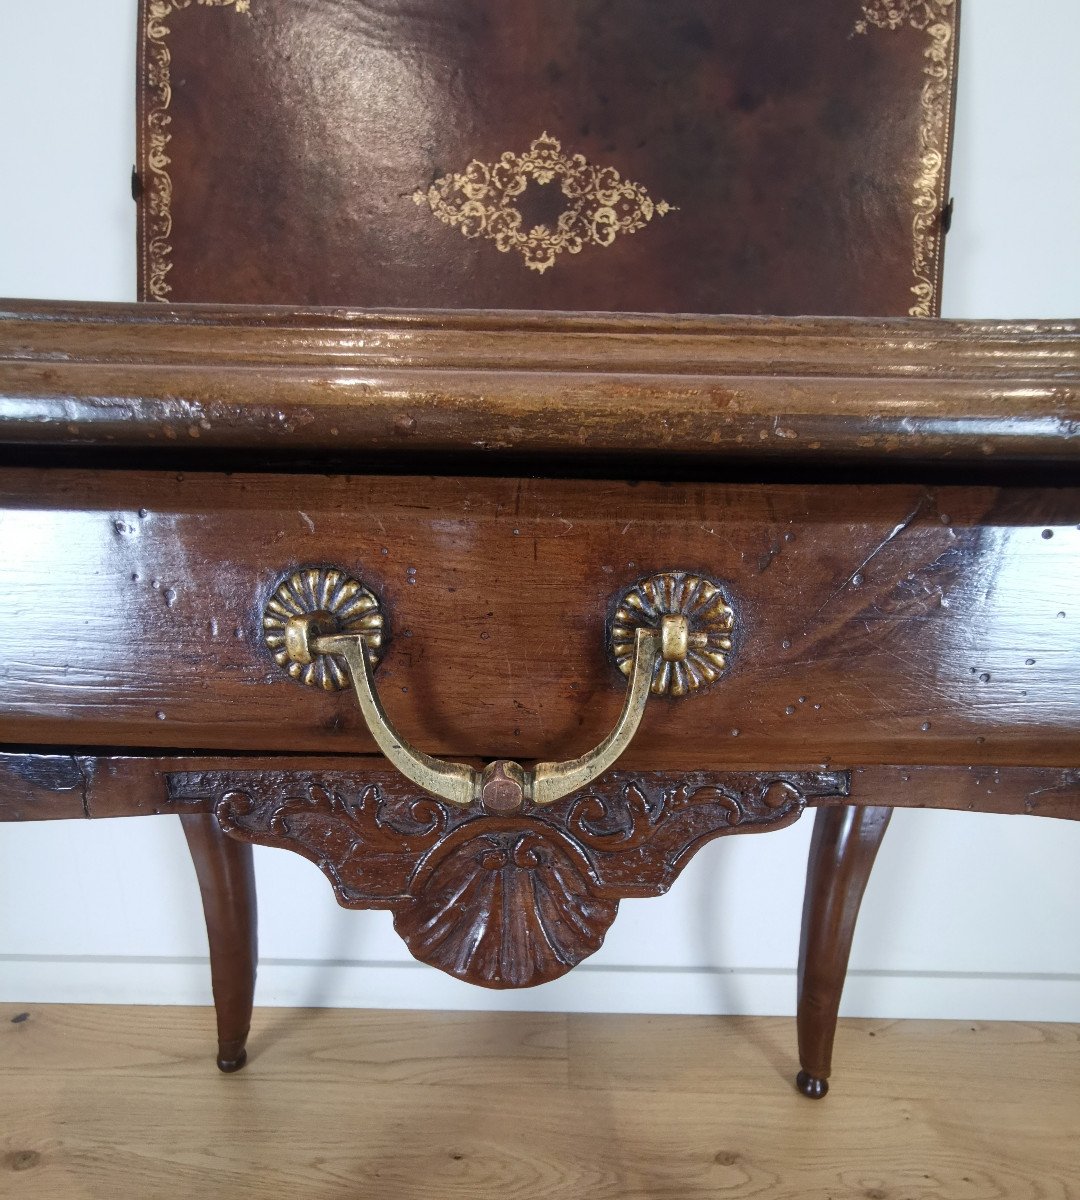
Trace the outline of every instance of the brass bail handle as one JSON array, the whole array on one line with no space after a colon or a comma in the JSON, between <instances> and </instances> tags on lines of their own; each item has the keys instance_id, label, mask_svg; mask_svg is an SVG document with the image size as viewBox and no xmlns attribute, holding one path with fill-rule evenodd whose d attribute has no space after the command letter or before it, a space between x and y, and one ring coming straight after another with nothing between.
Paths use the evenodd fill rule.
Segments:
<instances>
[{"instance_id":1,"label":"brass bail handle","mask_svg":"<svg viewBox=\"0 0 1080 1200\"><path fill-rule=\"evenodd\" d=\"M518 813L527 804L548 805L586 786L610 768L628 747L640 724L651 691L684 695L712 681L726 667L734 618L716 584L684 573L653 578L666 581L663 603L647 590L651 580L624 596L612 630L612 646L621 669L630 677L625 700L614 729L598 746L579 758L562 762L541 762L529 769L512 760L495 760L480 772L467 765L437 759L410 745L397 731L380 701L375 682L373 657L382 643L383 624L374 595L337 571L332 574L353 587L337 610L325 601L326 586L312 576L299 588L295 577L280 587L264 616L266 639L279 663L296 678L328 688L347 686L337 662L344 659L364 720L379 749L400 773L425 791L461 807L477 804L494 814ZM661 611L675 606L671 598L688 600L687 611ZM304 593L316 596L321 591L324 602L305 604Z\"/></svg>"}]
</instances>

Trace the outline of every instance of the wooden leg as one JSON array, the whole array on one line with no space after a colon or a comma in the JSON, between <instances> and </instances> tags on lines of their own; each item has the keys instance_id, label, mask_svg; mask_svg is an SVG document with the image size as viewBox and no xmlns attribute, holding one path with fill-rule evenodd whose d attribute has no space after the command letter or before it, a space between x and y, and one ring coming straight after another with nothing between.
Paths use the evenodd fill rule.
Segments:
<instances>
[{"instance_id":1,"label":"wooden leg","mask_svg":"<svg viewBox=\"0 0 1080 1200\"><path fill-rule=\"evenodd\" d=\"M890 807L848 806L819 808L812 835L803 912L798 977L798 1036L801 1068L796 1081L798 1089L811 1098L822 1098L827 1092L838 1012L858 913L874 861L893 812Z\"/></svg>"},{"instance_id":2,"label":"wooden leg","mask_svg":"<svg viewBox=\"0 0 1080 1200\"><path fill-rule=\"evenodd\" d=\"M209 942L212 983L218 1030L218 1067L224 1072L235 1072L244 1066L247 1056L245 1045L251 1022L257 961L257 911L252 846L234 841L223 834L213 814L195 813L180 816L199 881Z\"/></svg>"}]
</instances>

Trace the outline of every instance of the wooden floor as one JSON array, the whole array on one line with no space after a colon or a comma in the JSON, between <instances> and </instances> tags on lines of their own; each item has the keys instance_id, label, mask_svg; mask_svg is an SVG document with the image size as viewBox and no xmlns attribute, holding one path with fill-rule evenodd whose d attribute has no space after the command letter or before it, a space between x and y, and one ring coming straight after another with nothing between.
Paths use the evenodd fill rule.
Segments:
<instances>
[{"instance_id":1,"label":"wooden floor","mask_svg":"<svg viewBox=\"0 0 1080 1200\"><path fill-rule=\"evenodd\" d=\"M906 1022L845 1022L839 1036L834 1091L821 1103L806 1100L792 1089L794 1028L791 1020L507 1015L262 1010L257 1013L247 1070L222 1077L211 1062L212 1015L208 1010L7 1005L0 1009L0 1196L7 1200L153 1200L159 1198L310 1200L695 1200L704 1196L764 1200L1061 1200L1080 1197L1080 1026Z\"/></svg>"}]
</instances>

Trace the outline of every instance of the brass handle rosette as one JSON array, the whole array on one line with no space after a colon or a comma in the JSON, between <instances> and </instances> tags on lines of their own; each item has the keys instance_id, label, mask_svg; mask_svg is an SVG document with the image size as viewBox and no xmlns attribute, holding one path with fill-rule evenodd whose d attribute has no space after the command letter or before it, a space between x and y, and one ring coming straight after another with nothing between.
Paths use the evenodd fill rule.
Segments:
<instances>
[{"instance_id":1,"label":"brass handle rosette","mask_svg":"<svg viewBox=\"0 0 1080 1200\"><path fill-rule=\"evenodd\" d=\"M427 792L461 807L480 805L488 812L503 815L520 811L526 804L547 805L584 788L610 768L627 748L641 722L651 692L688 695L714 680L726 667L732 647L734 615L718 584L687 572L670 572L639 583L619 600L611 626L609 643L619 667L629 678L625 701L614 729L598 746L579 758L561 762L540 762L529 768L510 760L498 759L479 771L468 765L435 758L410 745L394 727L379 698L374 677L377 654L385 639L385 621L375 592L336 569L310 569L296 573L279 586L264 612L264 639L279 663L297 680L332 691L352 683L363 718L380 751L407 778Z\"/></svg>"}]
</instances>

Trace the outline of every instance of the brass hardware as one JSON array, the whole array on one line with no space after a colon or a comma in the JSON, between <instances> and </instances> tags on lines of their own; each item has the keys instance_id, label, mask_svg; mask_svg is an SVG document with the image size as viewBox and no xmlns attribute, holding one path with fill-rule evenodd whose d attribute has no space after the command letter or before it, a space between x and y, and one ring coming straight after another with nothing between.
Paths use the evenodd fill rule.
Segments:
<instances>
[{"instance_id":1,"label":"brass hardware","mask_svg":"<svg viewBox=\"0 0 1080 1200\"><path fill-rule=\"evenodd\" d=\"M319 619L326 614L306 614L301 616L290 617L286 622L284 635L286 656L293 662L305 665L313 663L315 656L311 644L312 639L324 633L323 622Z\"/></svg>"},{"instance_id":2,"label":"brass hardware","mask_svg":"<svg viewBox=\"0 0 1080 1200\"><path fill-rule=\"evenodd\" d=\"M314 648L318 637L335 633L357 635L364 639L369 657L377 663L385 632L385 622L378 600L370 590L344 572L333 568L306 568L295 572L280 584L267 604L263 618L264 639L279 665L300 682L329 691L348 688L349 676L336 660Z\"/></svg>"},{"instance_id":3,"label":"brass hardware","mask_svg":"<svg viewBox=\"0 0 1080 1200\"><path fill-rule=\"evenodd\" d=\"M610 646L620 670L629 675L632 669L635 631L642 627L660 629L662 637L662 664L652 683L653 694L669 694L680 697L697 691L715 681L726 668L733 648L734 612L717 583L700 575L688 572L672 571L650 577L638 583L621 598L612 622Z\"/></svg>"},{"instance_id":4,"label":"brass hardware","mask_svg":"<svg viewBox=\"0 0 1080 1200\"><path fill-rule=\"evenodd\" d=\"M375 595L340 570L298 572L279 587L264 616L267 644L293 677L331 690L340 678L351 679L364 721L381 752L403 775L425 791L461 807L477 804L490 814L503 816L519 812L528 804L547 805L584 788L609 769L627 748L642 720L650 692L667 691L680 695L701 685L707 667L714 679L726 662L715 663L729 649L734 616L714 583L682 572L665 576L669 608L679 601L686 610L662 612L642 598L653 594L642 584L626 596L617 612L613 640L629 683L620 715L612 732L592 751L572 761L538 763L530 769L510 760L496 760L479 772L469 765L439 760L411 746L395 729L380 700L374 680L375 654L383 639L384 622ZM678 690L674 685L657 689L656 679L672 680L677 669L681 679L699 680ZM631 608L637 625L629 629Z\"/></svg>"},{"instance_id":5,"label":"brass hardware","mask_svg":"<svg viewBox=\"0 0 1080 1200\"><path fill-rule=\"evenodd\" d=\"M640 628L636 631L630 680L621 714L613 731L594 750L578 759L561 763L538 763L534 769L533 801L541 805L553 803L564 796L583 788L610 768L627 747L636 732L644 713L653 677L660 658L662 635L659 630Z\"/></svg>"},{"instance_id":6,"label":"brass hardware","mask_svg":"<svg viewBox=\"0 0 1080 1200\"><path fill-rule=\"evenodd\" d=\"M487 811L501 815L519 810L527 803L546 805L584 787L608 769L625 750L640 724L649 694L651 680L660 657L662 635L658 628L637 630L633 669L622 712L611 734L591 752L578 759L561 763L538 763L531 771L510 760L498 760L480 772L467 765L441 761L414 748L395 730L377 695L372 664L363 649L363 635L333 635L317 637L312 643L315 653L345 658L363 717L379 749L402 774L430 793L462 807L480 803Z\"/></svg>"},{"instance_id":7,"label":"brass hardware","mask_svg":"<svg viewBox=\"0 0 1080 1200\"><path fill-rule=\"evenodd\" d=\"M465 806L473 802L477 789L478 774L469 766L442 761L413 748L397 733L383 707L375 688L372 662L366 652L364 635L339 634L318 638L313 645L319 654L338 655L345 659L363 717L373 738L381 751L400 772L424 790L458 805Z\"/></svg>"},{"instance_id":8,"label":"brass hardware","mask_svg":"<svg viewBox=\"0 0 1080 1200\"><path fill-rule=\"evenodd\" d=\"M523 807L528 782L525 770L514 761L498 760L489 764L481 774L479 788L481 805L487 811L496 815L508 815L519 812Z\"/></svg>"},{"instance_id":9,"label":"brass hardware","mask_svg":"<svg viewBox=\"0 0 1080 1200\"><path fill-rule=\"evenodd\" d=\"M695 647L705 647L707 643L707 635L696 633L691 636L688 618L682 614L668 616L663 621L661 627L661 658L668 663L686 661L692 638Z\"/></svg>"}]
</instances>

